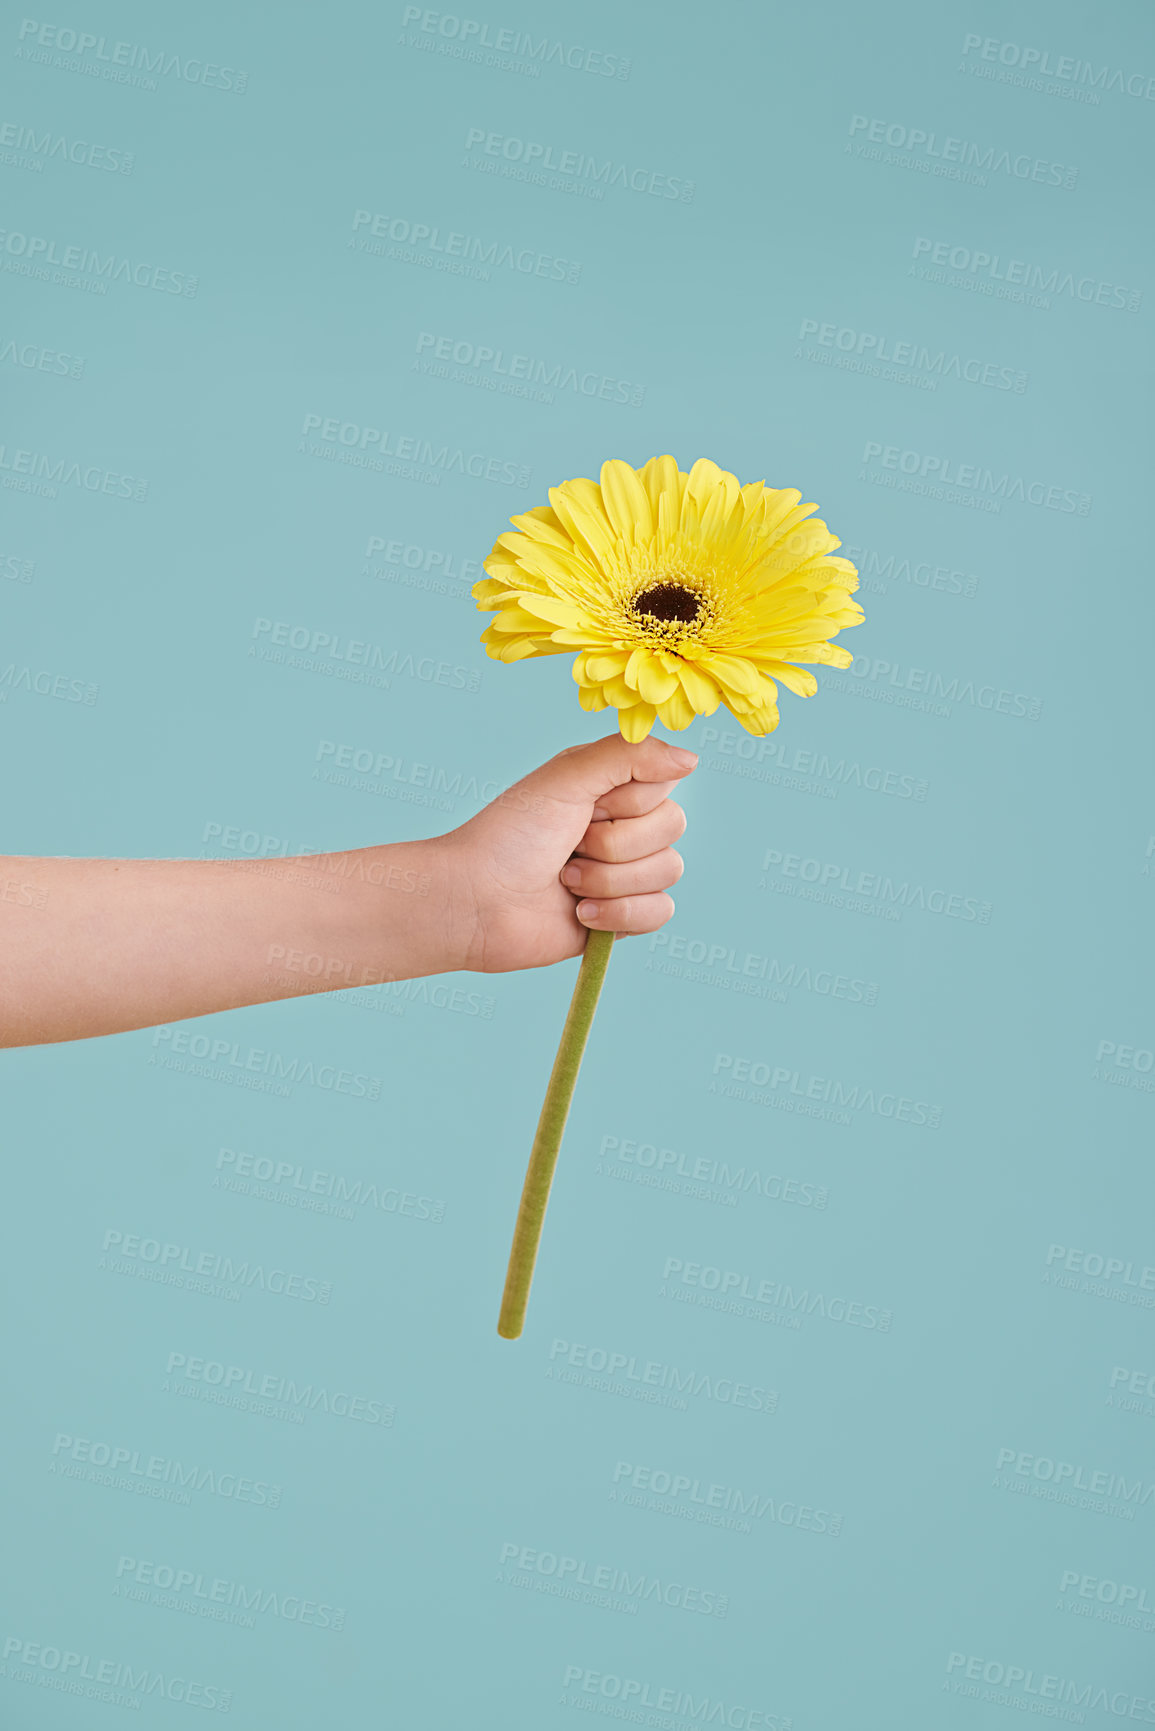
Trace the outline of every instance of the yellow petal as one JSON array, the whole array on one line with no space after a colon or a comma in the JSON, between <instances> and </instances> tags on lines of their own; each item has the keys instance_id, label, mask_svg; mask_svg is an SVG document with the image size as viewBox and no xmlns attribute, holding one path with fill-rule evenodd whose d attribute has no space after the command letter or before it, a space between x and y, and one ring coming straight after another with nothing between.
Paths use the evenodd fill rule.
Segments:
<instances>
[{"instance_id":1,"label":"yellow petal","mask_svg":"<svg viewBox=\"0 0 1155 1731\"><path fill-rule=\"evenodd\" d=\"M602 684L609 702L620 707L636 704L639 700L638 694L626 681L623 675L619 674L603 680Z\"/></svg>"},{"instance_id":2,"label":"yellow petal","mask_svg":"<svg viewBox=\"0 0 1155 1731\"><path fill-rule=\"evenodd\" d=\"M547 623L517 605L505 607L496 614L493 624L498 631L505 633L525 633L548 636Z\"/></svg>"},{"instance_id":3,"label":"yellow petal","mask_svg":"<svg viewBox=\"0 0 1155 1731\"><path fill-rule=\"evenodd\" d=\"M678 670L679 680L696 712L703 715L712 715L722 700L721 692L715 682L693 662L684 661Z\"/></svg>"},{"instance_id":4,"label":"yellow petal","mask_svg":"<svg viewBox=\"0 0 1155 1731\"><path fill-rule=\"evenodd\" d=\"M749 483L741 488L740 493L744 509L748 520L754 518L760 508L766 491L765 481L754 483Z\"/></svg>"},{"instance_id":5,"label":"yellow petal","mask_svg":"<svg viewBox=\"0 0 1155 1731\"><path fill-rule=\"evenodd\" d=\"M822 519L813 519L799 524L777 542L781 550L796 562L800 564L811 558L832 552L838 542L829 532Z\"/></svg>"},{"instance_id":6,"label":"yellow petal","mask_svg":"<svg viewBox=\"0 0 1155 1731\"><path fill-rule=\"evenodd\" d=\"M632 743L637 743L647 737L653 726L656 716L656 709L649 703L642 702L619 710L619 726L622 736Z\"/></svg>"},{"instance_id":7,"label":"yellow petal","mask_svg":"<svg viewBox=\"0 0 1155 1731\"><path fill-rule=\"evenodd\" d=\"M527 542L519 559L519 570L521 574L539 578L543 585L559 586L566 590L572 589L574 578L580 575L584 563L572 544L567 551Z\"/></svg>"},{"instance_id":8,"label":"yellow petal","mask_svg":"<svg viewBox=\"0 0 1155 1731\"><path fill-rule=\"evenodd\" d=\"M639 478L651 503L655 528L661 529L659 503L664 499L668 500L667 512L672 523L676 524L679 514L683 487L685 479L672 456L667 455L650 459L639 471Z\"/></svg>"},{"instance_id":9,"label":"yellow petal","mask_svg":"<svg viewBox=\"0 0 1155 1731\"><path fill-rule=\"evenodd\" d=\"M654 532L654 522L649 498L635 470L623 461L615 459L604 463L601 470L601 490L603 507L611 525L622 540L628 543L650 539Z\"/></svg>"},{"instance_id":10,"label":"yellow petal","mask_svg":"<svg viewBox=\"0 0 1155 1731\"><path fill-rule=\"evenodd\" d=\"M670 697L679 687L677 674L666 672L659 664L648 649L641 652L643 659L636 663L632 679L627 667L627 681L633 684L640 695L646 702L657 705Z\"/></svg>"},{"instance_id":11,"label":"yellow petal","mask_svg":"<svg viewBox=\"0 0 1155 1731\"><path fill-rule=\"evenodd\" d=\"M749 661L737 655L721 654L712 654L698 658L699 666L729 688L746 695L752 695L758 690L758 674Z\"/></svg>"},{"instance_id":12,"label":"yellow petal","mask_svg":"<svg viewBox=\"0 0 1155 1731\"><path fill-rule=\"evenodd\" d=\"M776 707L768 707L763 709L755 710L736 716L740 724L747 732L757 736L763 736L775 730L779 724L780 717Z\"/></svg>"},{"instance_id":13,"label":"yellow petal","mask_svg":"<svg viewBox=\"0 0 1155 1731\"><path fill-rule=\"evenodd\" d=\"M559 599L553 596L544 596L534 591L518 595L519 606L531 615L555 625L574 629L581 619L580 609L572 602Z\"/></svg>"},{"instance_id":14,"label":"yellow petal","mask_svg":"<svg viewBox=\"0 0 1155 1731\"><path fill-rule=\"evenodd\" d=\"M799 523L817 508L815 502L798 504L784 515L775 525L769 539L776 544L786 540Z\"/></svg>"},{"instance_id":15,"label":"yellow petal","mask_svg":"<svg viewBox=\"0 0 1155 1731\"><path fill-rule=\"evenodd\" d=\"M605 633L593 628L578 627L573 629L565 628L557 628L551 635L551 639L554 643L573 648L591 648L604 641Z\"/></svg>"},{"instance_id":16,"label":"yellow petal","mask_svg":"<svg viewBox=\"0 0 1155 1731\"><path fill-rule=\"evenodd\" d=\"M549 507L537 507L530 511L511 518L511 522L531 540L561 549L572 548L572 540L554 511Z\"/></svg>"},{"instance_id":17,"label":"yellow petal","mask_svg":"<svg viewBox=\"0 0 1155 1731\"><path fill-rule=\"evenodd\" d=\"M584 659L585 670L591 680L599 682L623 673L630 659L630 651L614 651L587 655Z\"/></svg>"},{"instance_id":18,"label":"yellow petal","mask_svg":"<svg viewBox=\"0 0 1155 1731\"><path fill-rule=\"evenodd\" d=\"M816 677L809 672L778 659L758 657L754 657L757 666L764 673L772 676L796 694L803 697L814 695L818 689Z\"/></svg>"},{"instance_id":19,"label":"yellow petal","mask_svg":"<svg viewBox=\"0 0 1155 1731\"><path fill-rule=\"evenodd\" d=\"M732 483L736 492L738 488L737 478L724 471L710 459L698 458L693 465L688 474L686 492L697 500L703 508L717 489L728 481Z\"/></svg>"},{"instance_id":20,"label":"yellow petal","mask_svg":"<svg viewBox=\"0 0 1155 1731\"><path fill-rule=\"evenodd\" d=\"M674 730L681 731L689 726L697 713L680 685L667 699L657 705L657 715L664 725Z\"/></svg>"},{"instance_id":21,"label":"yellow petal","mask_svg":"<svg viewBox=\"0 0 1155 1731\"><path fill-rule=\"evenodd\" d=\"M759 503L758 520L759 533L768 540L777 527L795 508L801 500L801 493L796 489L774 489L766 488Z\"/></svg>"},{"instance_id":22,"label":"yellow petal","mask_svg":"<svg viewBox=\"0 0 1155 1731\"><path fill-rule=\"evenodd\" d=\"M519 568L516 557L497 545L482 563L485 570L493 577L500 578L508 572L516 572Z\"/></svg>"},{"instance_id":23,"label":"yellow petal","mask_svg":"<svg viewBox=\"0 0 1155 1731\"><path fill-rule=\"evenodd\" d=\"M595 483L585 478L577 478L549 491L550 501L557 515L567 530L587 547L600 566L613 566L617 551L617 542L603 511L600 490Z\"/></svg>"},{"instance_id":24,"label":"yellow petal","mask_svg":"<svg viewBox=\"0 0 1155 1731\"><path fill-rule=\"evenodd\" d=\"M710 501L722 481L724 471L709 459L700 458L693 465L688 476L680 514L679 527L682 533L696 540L700 538L702 517ZM731 476L736 490L737 480Z\"/></svg>"}]
</instances>

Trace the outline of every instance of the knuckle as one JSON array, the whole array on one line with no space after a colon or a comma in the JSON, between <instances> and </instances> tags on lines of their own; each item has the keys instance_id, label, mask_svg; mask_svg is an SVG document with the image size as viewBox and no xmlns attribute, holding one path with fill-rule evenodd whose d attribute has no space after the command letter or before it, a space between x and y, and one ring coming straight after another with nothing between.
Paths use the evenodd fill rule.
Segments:
<instances>
[{"instance_id":1,"label":"knuckle","mask_svg":"<svg viewBox=\"0 0 1155 1731\"><path fill-rule=\"evenodd\" d=\"M687 824L687 818L684 808L677 802L671 799L666 801L667 813L667 821L672 830L673 839L680 837L685 831Z\"/></svg>"}]
</instances>

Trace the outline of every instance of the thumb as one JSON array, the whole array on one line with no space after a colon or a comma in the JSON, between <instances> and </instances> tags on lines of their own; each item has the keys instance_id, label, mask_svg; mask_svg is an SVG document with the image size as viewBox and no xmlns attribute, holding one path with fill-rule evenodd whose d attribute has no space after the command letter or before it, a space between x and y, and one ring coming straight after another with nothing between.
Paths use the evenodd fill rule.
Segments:
<instances>
[{"instance_id":1,"label":"thumb","mask_svg":"<svg viewBox=\"0 0 1155 1731\"><path fill-rule=\"evenodd\" d=\"M594 742L567 748L524 779L535 791L570 804L589 807L613 789L631 782L673 782L692 772L698 761L698 755L651 735L636 744L626 740L617 732Z\"/></svg>"}]
</instances>

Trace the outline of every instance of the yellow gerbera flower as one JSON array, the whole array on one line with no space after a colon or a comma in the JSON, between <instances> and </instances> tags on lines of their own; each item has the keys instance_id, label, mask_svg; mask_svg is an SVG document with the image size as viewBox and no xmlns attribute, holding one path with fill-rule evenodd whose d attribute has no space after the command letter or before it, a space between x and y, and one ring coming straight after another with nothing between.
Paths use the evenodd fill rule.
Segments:
<instances>
[{"instance_id":1,"label":"yellow gerbera flower","mask_svg":"<svg viewBox=\"0 0 1155 1731\"><path fill-rule=\"evenodd\" d=\"M841 545L796 490L746 484L703 457L685 474L665 455L636 470L620 459L603 464L599 483L580 477L549 490L550 503L510 519L518 532L500 535L471 594L481 610L496 613L481 640L491 658L506 661L578 650L572 667L583 709L618 708L620 732L630 741L643 740L657 720L679 731L725 704L748 733L765 735L779 722L776 680L802 697L816 692L816 678L797 662L847 667L853 657L829 639L865 617L850 595L859 585L853 563L830 555Z\"/></svg>"}]
</instances>

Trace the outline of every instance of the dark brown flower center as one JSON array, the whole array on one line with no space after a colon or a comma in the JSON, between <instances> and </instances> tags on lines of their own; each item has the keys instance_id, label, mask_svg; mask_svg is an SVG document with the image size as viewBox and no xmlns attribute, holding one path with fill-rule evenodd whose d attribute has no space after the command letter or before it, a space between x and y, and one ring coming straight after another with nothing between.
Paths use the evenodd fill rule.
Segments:
<instances>
[{"instance_id":1,"label":"dark brown flower center","mask_svg":"<svg viewBox=\"0 0 1155 1731\"><path fill-rule=\"evenodd\" d=\"M700 597L693 591L676 582L662 581L648 587L634 598L631 605L634 613L662 622L694 623L701 614Z\"/></svg>"}]
</instances>

